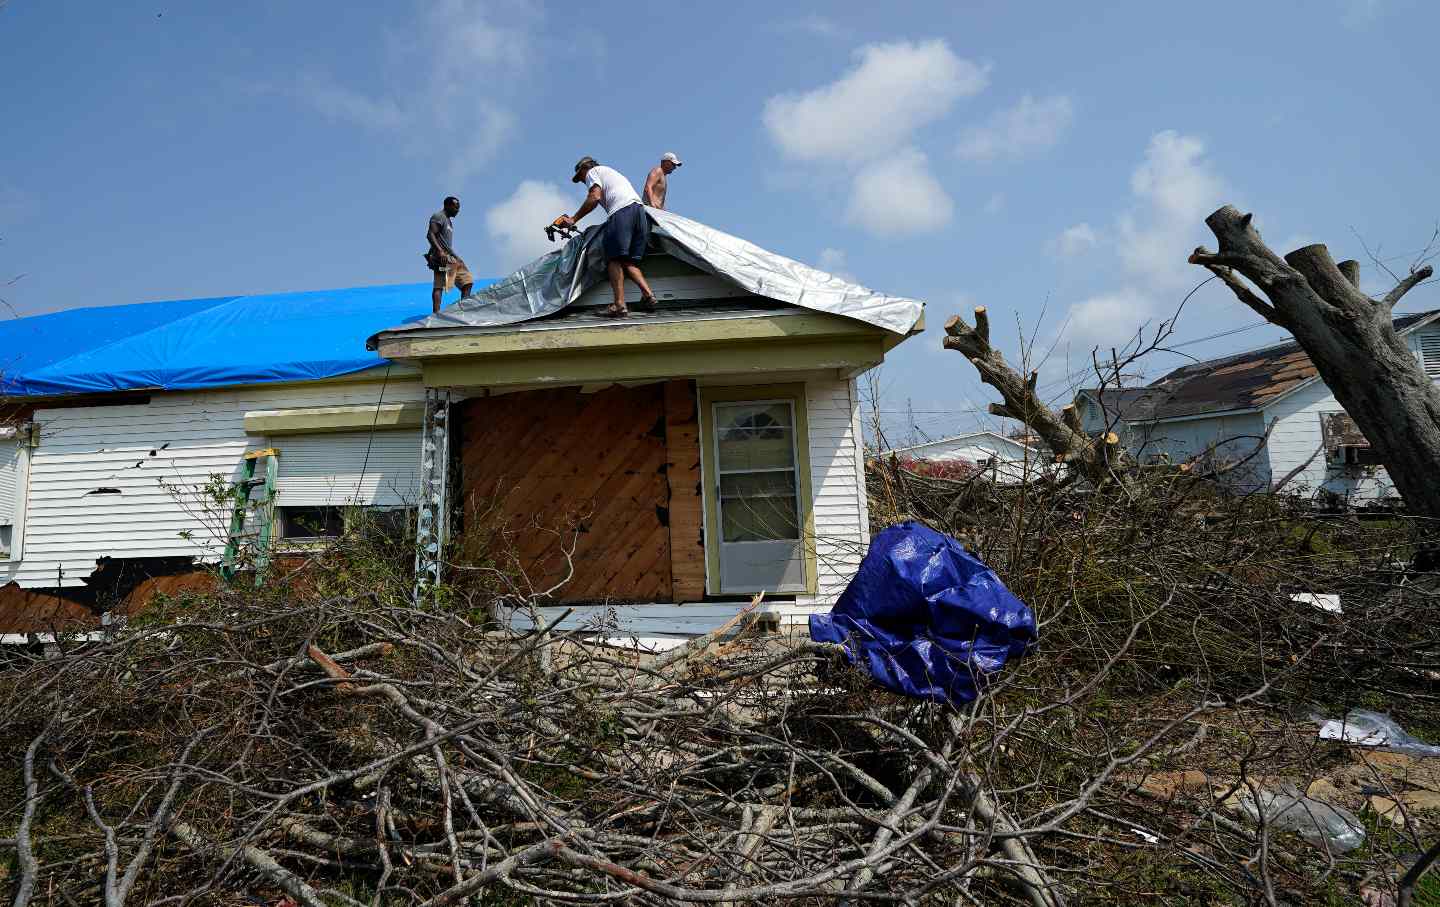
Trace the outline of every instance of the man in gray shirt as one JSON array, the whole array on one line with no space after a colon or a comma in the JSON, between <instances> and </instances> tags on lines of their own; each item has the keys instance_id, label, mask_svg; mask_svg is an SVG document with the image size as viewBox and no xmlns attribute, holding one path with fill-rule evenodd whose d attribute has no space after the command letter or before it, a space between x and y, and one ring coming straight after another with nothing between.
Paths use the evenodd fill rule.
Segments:
<instances>
[{"instance_id":1,"label":"man in gray shirt","mask_svg":"<svg viewBox=\"0 0 1440 907\"><path fill-rule=\"evenodd\" d=\"M462 297L470 295L474 280L463 260L454 252L453 239L453 219L460 212L460 200L453 196L444 198L442 209L431 215L427 230L428 249L425 255L427 264L434 273L432 296L432 311L436 313L440 311L443 293L454 287L458 287Z\"/></svg>"}]
</instances>

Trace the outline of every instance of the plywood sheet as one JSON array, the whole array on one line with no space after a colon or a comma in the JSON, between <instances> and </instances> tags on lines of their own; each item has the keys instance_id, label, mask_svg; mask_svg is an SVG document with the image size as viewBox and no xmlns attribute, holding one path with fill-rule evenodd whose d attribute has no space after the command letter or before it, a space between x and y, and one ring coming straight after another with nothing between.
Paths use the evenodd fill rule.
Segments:
<instances>
[{"instance_id":1,"label":"plywood sheet","mask_svg":"<svg viewBox=\"0 0 1440 907\"><path fill-rule=\"evenodd\" d=\"M459 405L461 486L468 528L487 520L487 530L501 528L533 588L546 588L563 578L566 568L564 549L573 543L574 575L557 594L558 601L600 601L663 602L672 600L668 505L665 384L654 384L634 388L612 387L590 395L568 388L472 398Z\"/></svg>"},{"instance_id":2,"label":"plywood sheet","mask_svg":"<svg viewBox=\"0 0 1440 907\"><path fill-rule=\"evenodd\" d=\"M705 593L706 560L703 533L703 507L700 459L700 433L697 415L697 398L694 382L687 380L668 381L665 387L667 460L666 472L669 489L669 533L673 592L677 602L700 601Z\"/></svg>"}]
</instances>

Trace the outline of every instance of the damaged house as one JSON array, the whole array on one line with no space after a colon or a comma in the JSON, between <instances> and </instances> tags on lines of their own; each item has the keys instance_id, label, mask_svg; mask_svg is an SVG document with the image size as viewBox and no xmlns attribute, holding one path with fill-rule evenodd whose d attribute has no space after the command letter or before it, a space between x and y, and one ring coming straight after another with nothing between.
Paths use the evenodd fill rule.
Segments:
<instances>
[{"instance_id":1,"label":"damaged house","mask_svg":"<svg viewBox=\"0 0 1440 907\"><path fill-rule=\"evenodd\" d=\"M1087 432L1116 431L1140 463L1180 463L1203 458L1228 467L1224 480L1240 491L1265 491L1286 480L1285 493L1301 494L1327 504L1365 505L1395 502L1399 499L1383 467L1371 455L1370 446L1297 343L1289 342L1189 365L1175 370L1144 388L1080 390L1075 402ZM1431 378L1440 381L1440 310L1396 316L1393 327Z\"/></svg>"},{"instance_id":2,"label":"damaged house","mask_svg":"<svg viewBox=\"0 0 1440 907\"><path fill-rule=\"evenodd\" d=\"M278 554L340 532L354 508L418 512L421 576L444 572L436 541L468 520L494 520L511 531L530 580L539 589L573 572L554 601L577 605L575 622L606 615L620 632L648 635L699 633L729 618L758 590L781 621L827 609L854 573L868 540L857 377L924 324L920 302L871 292L668 212L652 211L652 254L644 264L660 309L616 321L598 317L608 300L596 227L506 279L430 317L426 285L230 297L67 311L0 324L0 381L5 428L0 447L0 632L23 636L142 607L150 594L212 579L230 541L229 510L215 496L250 474L258 477L244 534Z\"/></svg>"}]
</instances>

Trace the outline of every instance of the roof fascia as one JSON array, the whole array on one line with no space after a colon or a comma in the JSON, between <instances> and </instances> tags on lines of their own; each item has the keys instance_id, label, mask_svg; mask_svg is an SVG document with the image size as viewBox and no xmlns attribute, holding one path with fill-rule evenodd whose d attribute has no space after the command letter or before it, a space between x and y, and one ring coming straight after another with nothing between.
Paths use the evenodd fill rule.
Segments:
<instances>
[{"instance_id":1,"label":"roof fascia","mask_svg":"<svg viewBox=\"0 0 1440 907\"><path fill-rule=\"evenodd\" d=\"M569 354L583 351L644 349L659 346L683 346L732 343L738 341L770 341L869 338L886 341L886 351L907 338L880 328L840 316L810 312L704 320L657 322L636 321L619 324L553 329L474 333L450 333L436 338L413 335L380 339L378 351L382 357L404 361L428 361L483 356Z\"/></svg>"},{"instance_id":2,"label":"roof fascia","mask_svg":"<svg viewBox=\"0 0 1440 907\"><path fill-rule=\"evenodd\" d=\"M1263 412L1264 407L1252 407L1238 409L1210 411L1188 415L1150 419L1122 420L1128 425L1149 425L1227 417L1239 415L1257 414Z\"/></svg>"},{"instance_id":3,"label":"roof fascia","mask_svg":"<svg viewBox=\"0 0 1440 907\"><path fill-rule=\"evenodd\" d=\"M691 345L656 345L610 349L596 348L501 355L479 355L430 358L423 360L424 384L429 387L561 386L671 378L701 378L713 375L774 375L822 370L832 372L875 366L884 360L883 338L874 335L823 339L800 338Z\"/></svg>"}]
</instances>

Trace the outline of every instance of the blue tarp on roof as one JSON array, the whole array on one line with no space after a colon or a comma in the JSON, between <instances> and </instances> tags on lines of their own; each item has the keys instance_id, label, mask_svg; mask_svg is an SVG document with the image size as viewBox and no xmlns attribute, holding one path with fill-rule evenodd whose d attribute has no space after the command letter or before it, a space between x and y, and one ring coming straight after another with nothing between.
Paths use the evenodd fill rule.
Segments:
<instances>
[{"instance_id":1,"label":"blue tarp on roof","mask_svg":"<svg viewBox=\"0 0 1440 907\"><path fill-rule=\"evenodd\" d=\"M429 283L202 299L78 309L0 322L0 396L33 396L149 389L193 389L233 385L322 379L351 373L382 364L385 360L365 350L365 338L386 327L429 316Z\"/></svg>"}]
</instances>

